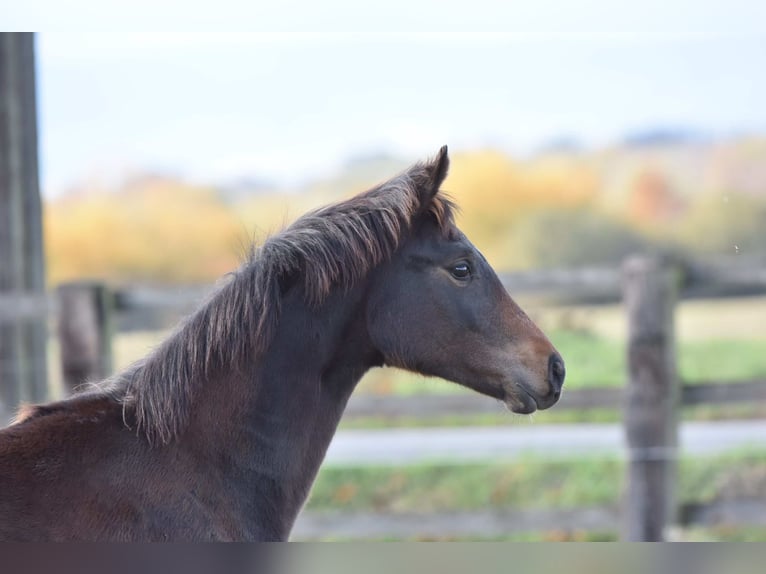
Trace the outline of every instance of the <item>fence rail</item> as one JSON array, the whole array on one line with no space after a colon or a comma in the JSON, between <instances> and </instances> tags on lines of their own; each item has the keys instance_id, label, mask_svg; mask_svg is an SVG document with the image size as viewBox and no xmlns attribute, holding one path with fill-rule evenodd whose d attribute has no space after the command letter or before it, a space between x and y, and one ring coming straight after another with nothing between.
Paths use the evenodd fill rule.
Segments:
<instances>
[{"instance_id":1,"label":"fence rail","mask_svg":"<svg viewBox=\"0 0 766 574\"><path fill-rule=\"evenodd\" d=\"M20 401L40 401L45 399L47 390L46 355L46 320L44 306L36 297L43 296L45 285L42 227L42 214L38 177L35 47L34 36L30 33L1 33L0 38L0 366L3 372L0 376L0 412L13 407Z\"/></svg>"},{"instance_id":2,"label":"fence rail","mask_svg":"<svg viewBox=\"0 0 766 574\"><path fill-rule=\"evenodd\" d=\"M499 537L521 532L554 530L561 532L586 531L617 531L621 520L621 510L618 505L575 508L431 513L378 513L306 511L299 516L292 533L292 540L305 540L335 538L350 539L397 537L402 538L421 538ZM761 499L720 499L704 503L690 503L681 505L679 525L684 527L695 526L713 527L730 526L766 526L766 503Z\"/></svg>"},{"instance_id":3,"label":"fence rail","mask_svg":"<svg viewBox=\"0 0 766 574\"><path fill-rule=\"evenodd\" d=\"M378 417L394 419L413 417L467 416L501 413L504 408L497 403L477 394L460 393L437 395L379 395L358 393L351 396L343 418L355 419L370 417ZM725 404L766 401L766 379L759 380L728 382L718 381L689 384L682 387L680 400L682 405ZM581 389L565 390L559 403L555 406L555 410L618 409L624 404L625 390L619 387L591 387Z\"/></svg>"},{"instance_id":4,"label":"fence rail","mask_svg":"<svg viewBox=\"0 0 766 574\"><path fill-rule=\"evenodd\" d=\"M499 275L506 288L513 294L529 294L563 298L574 301L618 301L622 299L624 279L621 269L617 267L593 267L546 269L505 272ZM670 258L661 258L662 264L673 267L679 275L678 294L680 299L719 296L729 296L747 294L761 294L766 292L766 258L722 257L706 261L675 261Z\"/></svg>"},{"instance_id":5,"label":"fence rail","mask_svg":"<svg viewBox=\"0 0 766 574\"><path fill-rule=\"evenodd\" d=\"M30 319L38 319L47 317L50 312L50 299L44 294L40 294L31 292L19 291L17 292L0 292L0 324L5 323L13 323Z\"/></svg>"}]
</instances>

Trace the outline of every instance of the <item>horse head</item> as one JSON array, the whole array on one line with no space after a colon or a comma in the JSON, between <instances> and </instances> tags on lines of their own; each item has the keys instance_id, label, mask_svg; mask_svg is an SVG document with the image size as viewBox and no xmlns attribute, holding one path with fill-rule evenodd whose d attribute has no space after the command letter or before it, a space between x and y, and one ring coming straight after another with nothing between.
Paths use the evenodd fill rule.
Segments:
<instances>
[{"instance_id":1,"label":"horse head","mask_svg":"<svg viewBox=\"0 0 766 574\"><path fill-rule=\"evenodd\" d=\"M565 375L564 363L560 355L542 332L513 300L488 262L454 223L452 202L439 190L447 174L449 162L445 146L434 160L410 172L417 193L408 232L399 247L389 260L375 269L367 304L367 321L372 341L383 357L386 364L449 380L503 401L512 412L529 413L552 406L559 400Z\"/></svg>"}]
</instances>

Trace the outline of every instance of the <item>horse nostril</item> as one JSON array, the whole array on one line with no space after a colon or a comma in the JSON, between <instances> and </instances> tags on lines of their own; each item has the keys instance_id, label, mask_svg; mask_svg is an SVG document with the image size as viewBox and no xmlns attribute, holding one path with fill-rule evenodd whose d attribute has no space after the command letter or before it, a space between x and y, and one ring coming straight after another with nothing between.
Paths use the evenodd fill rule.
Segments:
<instances>
[{"instance_id":1,"label":"horse nostril","mask_svg":"<svg viewBox=\"0 0 766 574\"><path fill-rule=\"evenodd\" d=\"M558 353L553 353L549 359L549 379L553 392L558 400L561 390L565 377L565 368L563 360Z\"/></svg>"}]
</instances>

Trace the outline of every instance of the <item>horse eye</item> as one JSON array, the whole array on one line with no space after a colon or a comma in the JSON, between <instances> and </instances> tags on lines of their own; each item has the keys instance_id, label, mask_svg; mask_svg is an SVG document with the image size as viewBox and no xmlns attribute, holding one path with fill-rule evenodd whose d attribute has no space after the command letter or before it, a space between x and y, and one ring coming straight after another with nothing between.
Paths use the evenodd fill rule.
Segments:
<instances>
[{"instance_id":1,"label":"horse eye","mask_svg":"<svg viewBox=\"0 0 766 574\"><path fill-rule=\"evenodd\" d=\"M453 276L457 279L466 279L470 276L471 272L470 268L467 263L463 262L457 264L452 267L450 271Z\"/></svg>"}]
</instances>

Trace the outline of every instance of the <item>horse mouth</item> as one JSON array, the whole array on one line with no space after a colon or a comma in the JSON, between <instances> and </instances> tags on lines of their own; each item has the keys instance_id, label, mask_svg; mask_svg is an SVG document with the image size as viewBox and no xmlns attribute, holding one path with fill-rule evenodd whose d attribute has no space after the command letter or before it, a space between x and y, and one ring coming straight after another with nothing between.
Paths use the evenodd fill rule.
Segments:
<instances>
[{"instance_id":1,"label":"horse mouth","mask_svg":"<svg viewBox=\"0 0 766 574\"><path fill-rule=\"evenodd\" d=\"M515 388L513 393L506 393L503 401L507 409L516 414L532 414L538 410L538 405L537 401L531 393L527 392L524 388L519 385Z\"/></svg>"},{"instance_id":2,"label":"horse mouth","mask_svg":"<svg viewBox=\"0 0 766 574\"><path fill-rule=\"evenodd\" d=\"M551 402L547 397L541 397L527 388L525 384L517 382L508 383L507 379L501 384L495 384L488 382L475 382L468 386L476 391L496 399L504 404L507 409L512 412L518 414L531 414L537 411L546 409L553 405L557 399L555 399Z\"/></svg>"}]
</instances>

